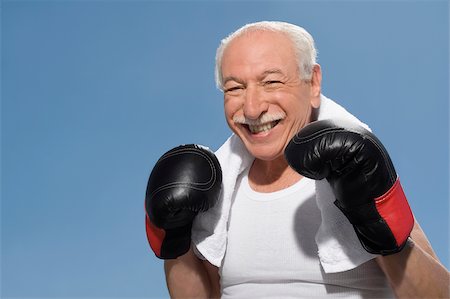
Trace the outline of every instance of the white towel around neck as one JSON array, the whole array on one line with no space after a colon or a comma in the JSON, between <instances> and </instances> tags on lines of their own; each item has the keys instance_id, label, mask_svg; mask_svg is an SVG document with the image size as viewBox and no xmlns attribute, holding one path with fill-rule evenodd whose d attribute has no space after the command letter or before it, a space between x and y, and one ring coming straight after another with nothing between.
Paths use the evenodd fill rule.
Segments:
<instances>
[{"instance_id":1,"label":"white towel around neck","mask_svg":"<svg viewBox=\"0 0 450 299\"><path fill-rule=\"evenodd\" d=\"M192 233L192 239L196 250L213 265L220 267L226 250L227 238L227 225L236 181L240 173L252 163L254 159L246 149L239 137L234 134L215 152L222 168L223 176L222 189L218 203L212 208L205 212L198 214L194 222ZM350 270L375 257L375 255L366 252L360 243L352 226L343 214L333 203L335 199L328 181L324 180L316 181L316 197L317 205L321 212L322 221L315 237L318 248L318 256L325 273L332 273ZM355 123L369 129L367 125L363 123L335 102L321 95L321 103L318 115L318 120L331 119L341 119Z\"/></svg>"}]
</instances>

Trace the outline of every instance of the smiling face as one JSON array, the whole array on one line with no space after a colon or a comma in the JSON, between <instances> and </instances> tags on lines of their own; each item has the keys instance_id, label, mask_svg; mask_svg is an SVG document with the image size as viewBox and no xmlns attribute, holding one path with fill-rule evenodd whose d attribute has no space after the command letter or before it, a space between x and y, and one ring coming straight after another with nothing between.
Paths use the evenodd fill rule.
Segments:
<instances>
[{"instance_id":1,"label":"smiling face","mask_svg":"<svg viewBox=\"0 0 450 299\"><path fill-rule=\"evenodd\" d=\"M248 32L232 40L225 50L223 55L221 68L223 81L225 115L228 124L232 131L240 137L248 150L255 158L266 161L271 161L283 155L284 149L292 137L304 126L310 121L312 108L317 108L320 103L320 85L321 77L320 68L317 64L314 69L312 79L308 81L301 80L294 48L291 41L285 34L278 32L257 30Z\"/></svg>"}]
</instances>

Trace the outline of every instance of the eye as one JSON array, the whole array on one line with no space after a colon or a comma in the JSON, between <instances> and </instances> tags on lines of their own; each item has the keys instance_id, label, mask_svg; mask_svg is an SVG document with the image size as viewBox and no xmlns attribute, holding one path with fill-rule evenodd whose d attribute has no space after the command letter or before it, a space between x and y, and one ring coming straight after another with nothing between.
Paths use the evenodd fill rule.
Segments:
<instances>
[{"instance_id":1,"label":"eye","mask_svg":"<svg viewBox=\"0 0 450 299\"><path fill-rule=\"evenodd\" d=\"M263 82L263 86L268 89L274 89L282 86L283 82L279 80L268 80Z\"/></svg>"},{"instance_id":2,"label":"eye","mask_svg":"<svg viewBox=\"0 0 450 299\"><path fill-rule=\"evenodd\" d=\"M265 85L277 84L281 84L282 82L278 80L268 80L270 81L265 81L264 84Z\"/></svg>"},{"instance_id":3,"label":"eye","mask_svg":"<svg viewBox=\"0 0 450 299\"><path fill-rule=\"evenodd\" d=\"M231 87L224 89L224 93L232 92L235 91L235 92L240 90L244 88L241 86L234 86L232 87Z\"/></svg>"}]
</instances>

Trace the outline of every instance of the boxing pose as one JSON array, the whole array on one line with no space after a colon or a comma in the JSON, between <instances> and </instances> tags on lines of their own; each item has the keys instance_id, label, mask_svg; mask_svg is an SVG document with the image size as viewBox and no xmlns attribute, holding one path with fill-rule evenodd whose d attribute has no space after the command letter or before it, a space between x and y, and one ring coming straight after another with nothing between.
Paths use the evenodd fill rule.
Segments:
<instances>
[{"instance_id":1,"label":"boxing pose","mask_svg":"<svg viewBox=\"0 0 450 299\"><path fill-rule=\"evenodd\" d=\"M165 259L166 278L171 297L182 298L202 297L245 298L249 297L296 298L328 297L357 298L443 298L449 297L449 273L438 260L419 225L415 221L398 176L386 150L378 139L362 125L337 119L323 120L325 100L321 92L321 68L316 62L316 52L312 38L304 29L291 24L276 22L261 22L244 26L222 41L216 56L216 81L224 96L225 117L229 126L252 160L236 177L229 211L224 209L224 201L218 201L226 187L220 180L220 166L212 153L199 146L180 147L168 152L158 161L150 177L146 195L147 233L151 246L157 256ZM317 200L320 194L316 182L325 182L331 191L327 196L344 216L331 231L339 234L344 244L354 244L341 250L352 262L342 271L330 271L324 266L333 263L320 257L321 245L329 240L317 237L329 219ZM196 239L191 243L191 231L198 236L200 230L216 234L215 228L192 224L196 217L226 219L226 251L219 260ZM234 174L228 168L221 176L226 179ZM355 235L360 244L350 242ZM354 262L353 256L365 257Z\"/></svg>"}]
</instances>

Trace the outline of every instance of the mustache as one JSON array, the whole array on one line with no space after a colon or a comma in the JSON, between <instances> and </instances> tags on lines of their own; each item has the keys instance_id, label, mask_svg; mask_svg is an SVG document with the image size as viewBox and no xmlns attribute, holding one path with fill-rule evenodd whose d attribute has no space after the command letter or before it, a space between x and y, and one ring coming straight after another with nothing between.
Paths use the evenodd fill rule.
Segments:
<instances>
[{"instance_id":1,"label":"mustache","mask_svg":"<svg viewBox=\"0 0 450 299\"><path fill-rule=\"evenodd\" d=\"M233 119L234 122L239 124L252 125L260 125L271 122L280 120L285 118L286 114L283 112L278 112L274 113L266 113L262 115L256 119L250 119L246 117L243 115L234 116Z\"/></svg>"}]
</instances>

